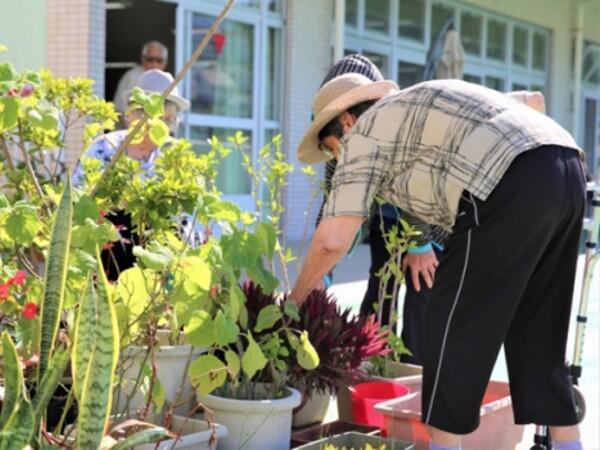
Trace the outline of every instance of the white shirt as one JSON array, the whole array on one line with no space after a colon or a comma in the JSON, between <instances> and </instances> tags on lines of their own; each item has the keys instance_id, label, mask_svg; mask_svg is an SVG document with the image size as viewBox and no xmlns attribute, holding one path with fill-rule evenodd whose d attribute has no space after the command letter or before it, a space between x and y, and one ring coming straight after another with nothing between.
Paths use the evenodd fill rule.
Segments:
<instances>
[{"instance_id":1,"label":"white shirt","mask_svg":"<svg viewBox=\"0 0 600 450\"><path fill-rule=\"evenodd\" d=\"M127 107L127 100L124 95L127 91L132 89L136 86L138 79L144 72L143 66L137 65L130 69L123 75L119 81L115 94L113 102L114 102L116 110L121 113L125 111Z\"/></svg>"}]
</instances>

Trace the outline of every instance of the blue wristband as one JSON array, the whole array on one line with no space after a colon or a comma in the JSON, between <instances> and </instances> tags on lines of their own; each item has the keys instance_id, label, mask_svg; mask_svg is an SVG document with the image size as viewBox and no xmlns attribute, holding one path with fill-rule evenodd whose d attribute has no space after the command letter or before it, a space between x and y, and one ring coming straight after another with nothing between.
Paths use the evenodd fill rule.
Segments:
<instances>
[{"instance_id":1,"label":"blue wristband","mask_svg":"<svg viewBox=\"0 0 600 450\"><path fill-rule=\"evenodd\" d=\"M330 288L332 284L332 277L328 274L327 274L323 276L323 283L325 287L326 290Z\"/></svg>"},{"instance_id":2,"label":"blue wristband","mask_svg":"<svg viewBox=\"0 0 600 450\"><path fill-rule=\"evenodd\" d=\"M427 244L419 246L410 247L407 251L407 253L412 254L420 254L428 252L433 250L432 244L431 243L427 243Z\"/></svg>"}]
</instances>

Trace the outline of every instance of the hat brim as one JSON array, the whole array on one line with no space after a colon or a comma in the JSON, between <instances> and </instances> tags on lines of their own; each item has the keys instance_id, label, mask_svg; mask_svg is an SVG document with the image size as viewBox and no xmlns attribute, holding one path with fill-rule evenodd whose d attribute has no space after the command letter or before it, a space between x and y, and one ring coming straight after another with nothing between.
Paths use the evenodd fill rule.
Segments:
<instances>
[{"instance_id":1,"label":"hat brim","mask_svg":"<svg viewBox=\"0 0 600 450\"><path fill-rule=\"evenodd\" d=\"M178 107L179 111L184 111L190 108L190 102L186 99L177 95L171 94L165 99L172 102ZM129 90L124 92L123 96L125 101L125 104L129 104L131 94L134 89ZM150 91L143 91L149 94L155 94L160 92Z\"/></svg>"},{"instance_id":2,"label":"hat brim","mask_svg":"<svg viewBox=\"0 0 600 450\"><path fill-rule=\"evenodd\" d=\"M330 159L319 148L319 141L318 134L330 121L344 111L351 107L368 100L376 100L384 97L389 94L399 90L398 86L395 82L388 80L383 80L355 88L338 97L325 108L316 115L308 129L305 133L297 149L297 158L300 162L307 163L317 163L326 161Z\"/></svg>"}]
</instances>

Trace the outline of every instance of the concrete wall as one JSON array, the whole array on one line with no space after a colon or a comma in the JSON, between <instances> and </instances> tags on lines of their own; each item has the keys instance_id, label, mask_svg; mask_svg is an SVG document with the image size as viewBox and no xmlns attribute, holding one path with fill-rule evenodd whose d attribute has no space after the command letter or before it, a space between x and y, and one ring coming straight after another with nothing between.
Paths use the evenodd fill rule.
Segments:
<instances>
[{"instance_id":1,"label":"concrete wall","mask_svg":"<svg viewBox=\"0 0 600 450\"><path fill-rule=\"evenodd\" d=\"M295 150L304 132L309 125L312 99L319 87L320 83L332 61L331 35L333 0L312 1L302 0L287 0L284 56L285 60L284 105L282 123L282 134L285 140L284 145L290 161L296 163L297 169L291 178L284 199L287 211L283 220L287 238L291 240L301 240L307 218L305 212L309 204L311 189L307 177L298 170L302 166L296 161ZM314 207L308 217L310 234L314 229ZM319 203L321 196L315 203Z\"/></svg>"},{"instance_id":2,"label":"concrete wall","mask_svg":"<svg viewBox=\"0 0 600 450\"><path fill-rule=\"evenodd\" d=\"M7 52L0 54L0 60L9 61L15 66L18 71L39 69L45 65L45 47L46 13L45 0L2 0L0 8L0 43L8 48Z\"/></svg>"}]
</instances>

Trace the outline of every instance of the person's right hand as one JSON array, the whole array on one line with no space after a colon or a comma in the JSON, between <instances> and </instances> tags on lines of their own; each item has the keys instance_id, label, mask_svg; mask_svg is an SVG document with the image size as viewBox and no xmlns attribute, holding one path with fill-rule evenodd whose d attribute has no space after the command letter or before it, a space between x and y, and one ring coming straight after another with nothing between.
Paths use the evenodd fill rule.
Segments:
<instances>
[{"instance_id":1,"label":"person's right hand","mask_svg":"<svg viewBox=\"0 0 600 450\"><path fill-rule=\"evenodd\" d=\"M426 252L413 254L407 253L404 257L402 263L402 269L405 274L409 268L412 283L416 291L420 292L421 288L420 281L420 276L422 276L428 288L432 288L434 282L435 274L438 265L438 261L434 251L432 250Z\"/></svg>"}]
</instances>

